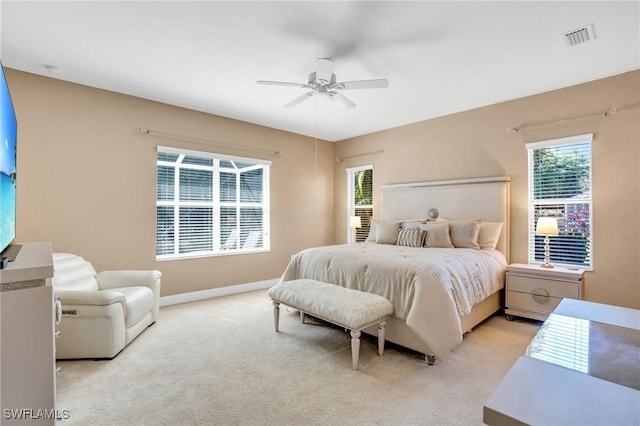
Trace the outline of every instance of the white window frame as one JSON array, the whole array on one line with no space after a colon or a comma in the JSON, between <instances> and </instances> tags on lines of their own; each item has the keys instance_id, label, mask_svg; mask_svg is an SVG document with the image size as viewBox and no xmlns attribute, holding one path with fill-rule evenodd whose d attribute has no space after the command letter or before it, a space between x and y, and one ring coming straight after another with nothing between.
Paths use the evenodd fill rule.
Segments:
<instances>
[{"instance_id":1,"label":"white window frame","mask_svg":"<svg viewBox=\"0 0 640 426\"><path fill-rule=\"evenodd\" d=\"M551 259L551 263L592 271L594 266L593 259L594 255L593 250L594 245L592 192L593 186L592 174L593 170L592 165L593 160L592 156L593 134L584 134L573 136L528 143L525 145L528 152L528 242L529 240L528 260L530 264L539 264L543 262L535 259L535 250L536 206L553 205L563 204L568 205L588 205L589 248L587 253L588 259L588 263L583 265L569 262L565 263ZM578 199L566 198L546 199L534 200L534 150L547 147L551 148L580 143L589 143L589 185L588 196L582 197ZM562 234L562 226L559 222L560 233ZM552 236L551 239L556 238Z\"/></svg>"},{"instance_id":2,"label":"white window frame","mask_svg":"<svg viewBox=\"0 0 640 426\"><path fill-rule=\"evenodd\" d=\"M158 166L174 167L174 188L172 200L158 200L156 194L156 212L159 207L174 207L173 230L173 252L168 254L158 254L158 218L156 214L156 260L167 260L262 252L270 252L270 169L271 161L170 147L158 146L156 152L179 155L179 159L189 156L212 159L214 165L180 164L156 159L156 192L158 187ZM179 249L180 223L179 207L207 207L212 209L212 250L193 251L182 254ZM239 209L245 207L262 209L262 227L258 239L262 243L257 247L247 241L248 235L242 235L240 214L236 215L236 227L239 231L238 244L230 248L223 248L224 243L220 237L220 210L225 207L235 207ZM180 189L180 169L204 170L211 171L213 176L211 185L212 191L211 201L187 201L179 199ZM240 173L262 167L262 202L241 202L240 197ZM241 170L236 169L236 202L220 201L220 172L229 173L233 170L219 166L221 161L229 161L253 164ZM257 234L251 237L255 240Z\"/></svg>"},{"instance_id":3,"label":"white window frame","mask_svg":"<svg viewBox=\"0 0 640 426\"><path fill-rule=\"evenodd\" d=\"M374 164L370 164L351 168L346 168L347 178L347 215L346 219L347 227L347 243L356 243L356 229L350 227L350 218L355 215L356 208L361 209L370 209L373 214L373 204L369 205L355 205L355 188L353 184L355 173L359 171L371 169L373 172Z\"/></svg>"}]
</instances>

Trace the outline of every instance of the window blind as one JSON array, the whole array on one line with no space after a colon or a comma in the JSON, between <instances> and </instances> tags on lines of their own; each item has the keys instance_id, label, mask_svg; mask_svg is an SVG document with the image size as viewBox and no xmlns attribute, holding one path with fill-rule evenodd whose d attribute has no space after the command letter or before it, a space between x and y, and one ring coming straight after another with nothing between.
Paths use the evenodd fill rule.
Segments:
<instances>
[{"instance_id":1,"label":"window blind","mask_svg":"<svg viewBox=\"0 0 640 426\"><path fill-rule=\"evenodd\" d=\"M348 227L347 234L347 240L349 243L365 241L369 233L373 211L373 165L364 166L346 169L348 186L347 195L348 193L347 226L350 222L349 218L353 216L360 216L361 228L352 228Z\"/></svg>"},{"instance_id":2,"label":"window blind","mask_svg":"<svg viewBox=\"0 0 640 426\"><path fill-rule=\"evenodd\" d=\"M156 259L165 259L270 250L269 230L269 177L270 161L259 160L165 147L158 147L157 160L156 209Z\"/></svg>"},{"instance_id":3,"label":"window blind","mask_svg":"<svg viewBox=\"0 0 640 426\"><path fill-rule=\"evenodd\" d=\"M592 268L592 219L591 178L591 153L592 135L588 134L527 144L529 169L529 263L542 263L544 256L544 236L535 234L537 220L541 217L553 217L557 219L559 236L550 236L550 263L566 264L586 268Z\"/></svg>"}]
</instances>

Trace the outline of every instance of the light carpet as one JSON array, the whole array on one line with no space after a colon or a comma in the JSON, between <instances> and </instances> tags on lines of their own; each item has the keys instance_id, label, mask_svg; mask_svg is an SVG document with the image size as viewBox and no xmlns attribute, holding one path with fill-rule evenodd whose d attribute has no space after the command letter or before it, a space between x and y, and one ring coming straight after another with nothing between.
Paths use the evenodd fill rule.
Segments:
<instances>
[{"instance_id":1,"label":"light carpet","mask_svg":"<svg viewBox=\"0 0 640 426\"><path fill-rule=\"evenodd\" d=\"M61 372L57 379L57 409L69 411L70 418L62 421L61 425L426 425L482 425L483 405L538 330L540 322L508 321L501 314L492 317L465 335L463 343L436 365L428 366L418 354L388 344L383 357L378 357L374 338L362 339L358 372L351 369L350 338L348 332L322 323L302 324L296 312L281 308L280 333L274 331L272 305L263 289L242 294L160 308L160 319L111 361L58 361Z\"/></svg>"}]
</instances>

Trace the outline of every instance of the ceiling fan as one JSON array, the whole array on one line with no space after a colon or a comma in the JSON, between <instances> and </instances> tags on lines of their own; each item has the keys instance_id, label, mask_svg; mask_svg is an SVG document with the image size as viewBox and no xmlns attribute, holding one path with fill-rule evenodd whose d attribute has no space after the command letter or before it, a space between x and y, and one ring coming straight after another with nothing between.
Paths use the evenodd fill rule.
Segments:
<instances>
[{"instance_id":1,"label":"ceiling fan","mask_svg":"<svg viewBox=\"0 0 640 426\"><path fill-rule=\"evenodd\" d=\"M323 95L334 101L347 110L357 106L354 102L340 93L340 91L345 90L385 88L389 85L388 80L384 79L362 80L338 82L336 76L333 72L334 64L330 58L318 58L316 61L316 71L309 74L308 83L296 83L258 80L257 84L273 85L304 88L310 90L309 91L287 103L284 107L294 107L306 100L315 95Z\"/></svg>"}]
</instances>

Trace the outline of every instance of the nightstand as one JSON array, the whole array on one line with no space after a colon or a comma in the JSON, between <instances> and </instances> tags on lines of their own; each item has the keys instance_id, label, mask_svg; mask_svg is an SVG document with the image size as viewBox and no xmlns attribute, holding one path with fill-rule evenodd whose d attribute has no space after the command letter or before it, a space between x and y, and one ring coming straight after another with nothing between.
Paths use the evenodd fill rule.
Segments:
<instances>
[{"instance_id":1,"label":"nightstand","mask_svg":"<svg viewBox=\"0 0 640 426\"><path fill-rule=\"evenodd\" d=\"M552 268L543 268L539 265L525 264L512 264L507 267L506 280L506 306L505 313L508 319L512 319L512 315L544 321L557 306L563 298L582 299L584 284L583 270L570 269L566 267L556 266Z\"/></svg>"}]
</instances>

